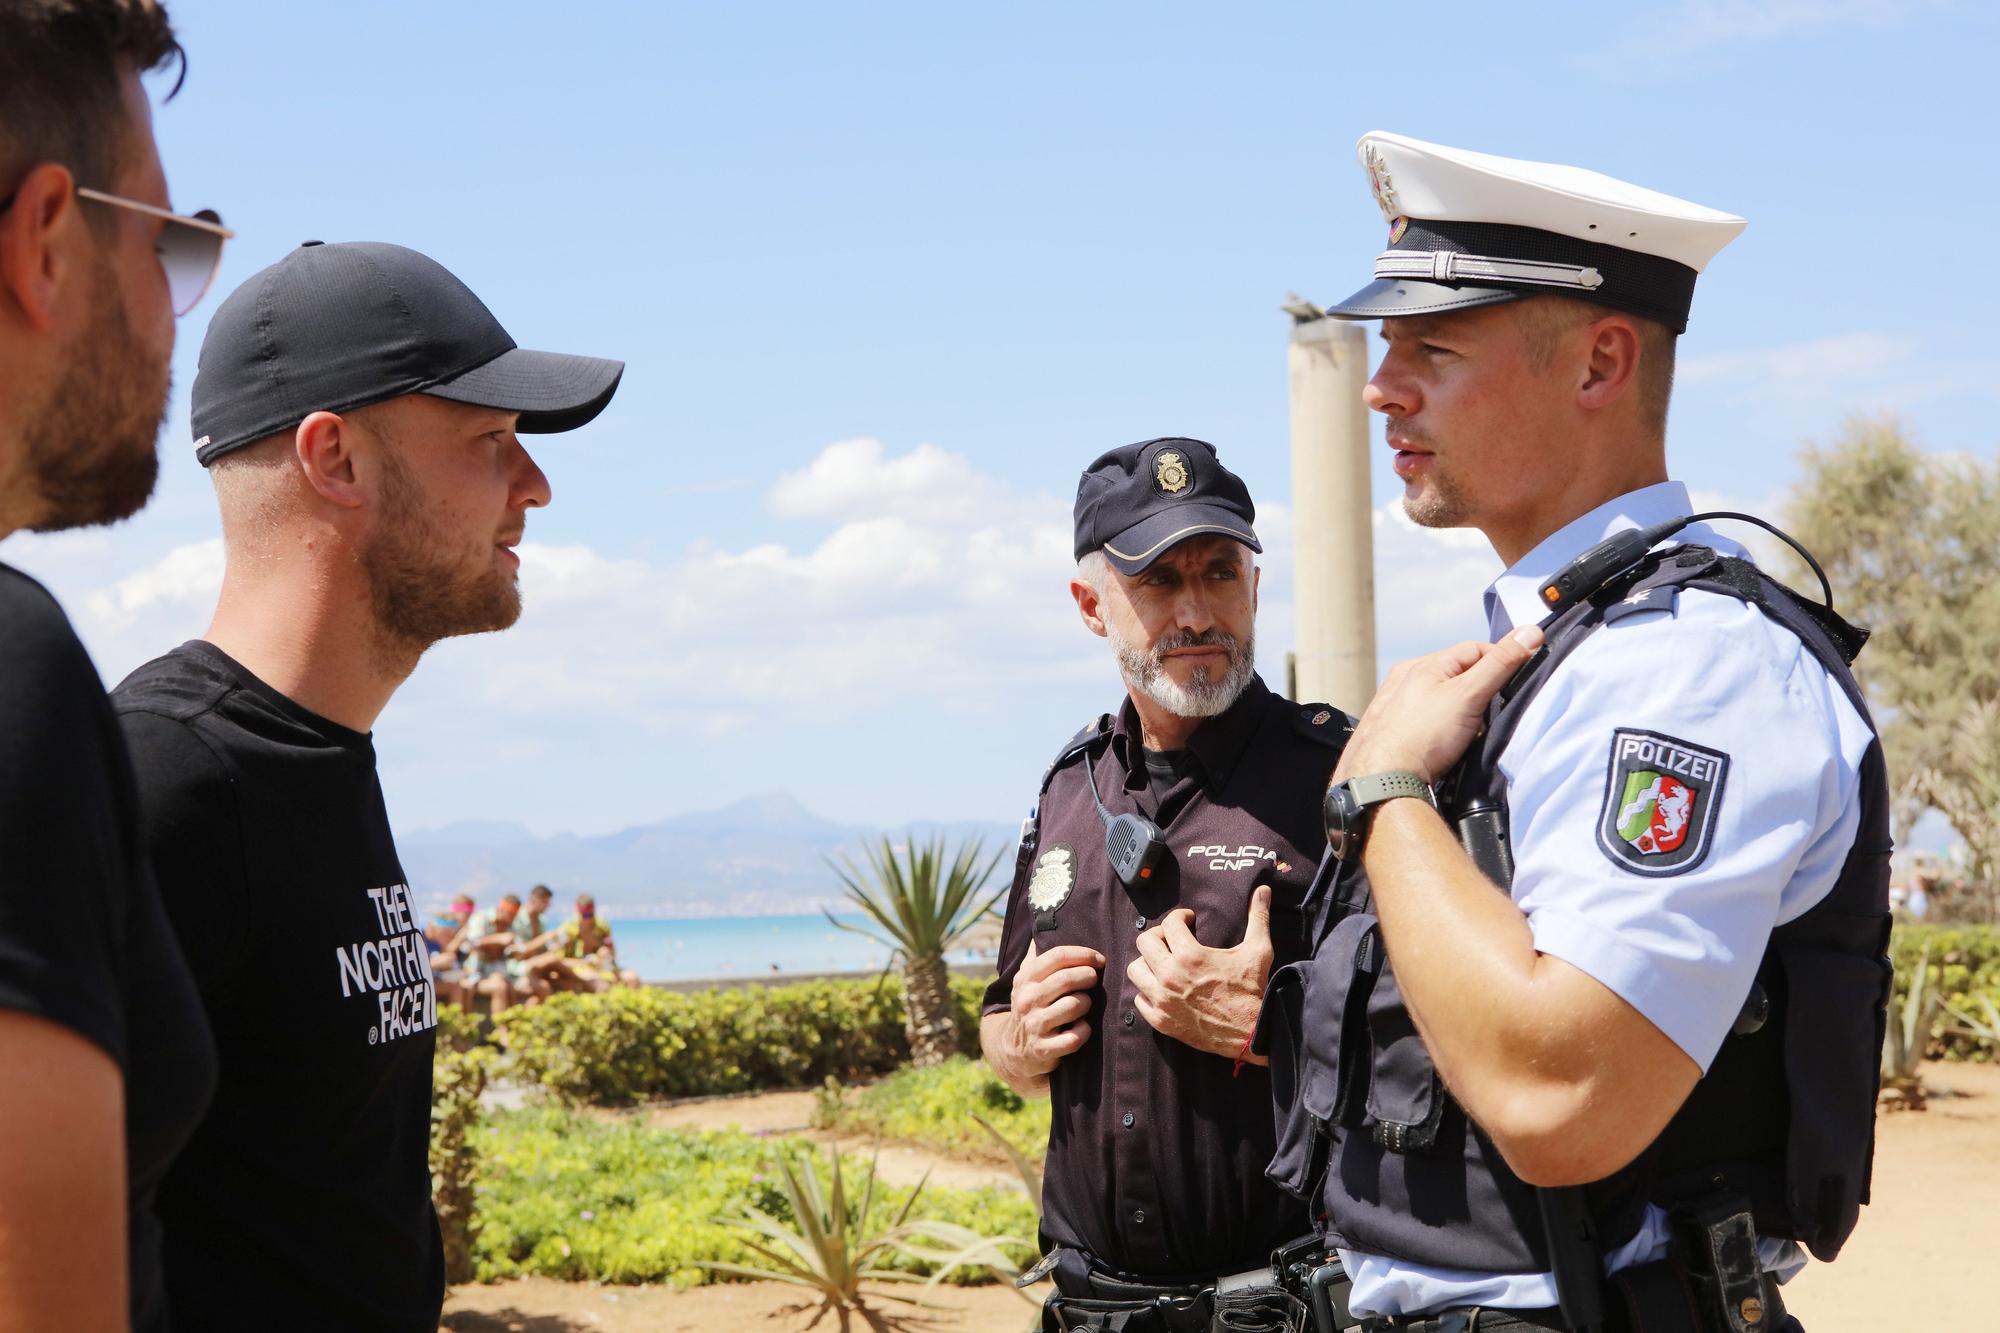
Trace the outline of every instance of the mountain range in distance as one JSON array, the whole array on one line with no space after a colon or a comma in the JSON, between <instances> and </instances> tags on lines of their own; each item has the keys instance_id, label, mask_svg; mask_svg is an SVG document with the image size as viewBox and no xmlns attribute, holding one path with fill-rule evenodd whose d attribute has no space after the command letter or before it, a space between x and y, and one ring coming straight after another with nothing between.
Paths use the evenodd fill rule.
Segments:
<instances>
[{"instance_id":1,"label":"mountain range in distance","mask_svg":"<svg viewBox=\"0 0 2000 1333\"><path fill-rule=\"evenodd\" d=\"M866 869L866 850L886 834L895 842L944 835L949 855L967 838L980 838L988 856L1005 848L987 889L1000 888L1012 871L1012 852L1021 831L1018 822L920 822L887 830L844 824L817 816L791 795L775 794L744 799L719 809L674 816L652 823L592 837L566 833L539 838L517 823L471 820L397 835L397 847L408 882L428 912L463 891L486 907L507 891L522 894L538 882L552 888L558 913L566 916L575 893L591 892L609 918L625 919L785 915L848 910L842 884L828 861L844 856Z\"/></svg>"}]
</instances>

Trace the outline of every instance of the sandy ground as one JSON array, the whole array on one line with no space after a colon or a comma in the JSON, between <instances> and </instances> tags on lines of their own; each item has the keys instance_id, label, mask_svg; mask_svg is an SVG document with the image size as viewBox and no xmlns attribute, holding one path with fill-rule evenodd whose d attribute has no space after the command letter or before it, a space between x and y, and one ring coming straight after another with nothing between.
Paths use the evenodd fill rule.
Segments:
<instances>
[{"instance_id":1,"label":"sandy ground","mask_svg":"<svg viewBox=\"0 0 2000 1333\"><path fill-rule=\"evenodd\" d=\"M1970 1330L1996 1326L1989 1303L1974 1278L2000 1259L2000 1225L1993 1202L2000 1197L2000 1066L1929 1065L1924 1074L1933 1096L1926 1111L1887 1114L1880 1118L1873 1200L1837 1264L1813 1264L1786 1289L1787 1301L1810 1333L1873 1333L1888 1326ZM453 1289L442 1326L457 1333L681 1333L754 1325L771 1333L896 1328L937 1333L1020 1333L1034 1322L1030 1306L1003 1287L904 1289L946 1308L905 1314L894 1301L876 1300L868 1317L821 1314L802 1289L775 1283L727 1283L677 1293L663 1288L604 1287L539 1279ZM751 1132L793 1132L808 1125L812 1104L810 1092L687 1103L647 1113L654 1124L696 1127L736 1126ZM955 1184L1018 1183L1010 1173L975 1164L939 1163L933 1181ZM914 1180L932 1159L916 1150L883 1150L884 1176Z\"/></svg>"}]
</instances>

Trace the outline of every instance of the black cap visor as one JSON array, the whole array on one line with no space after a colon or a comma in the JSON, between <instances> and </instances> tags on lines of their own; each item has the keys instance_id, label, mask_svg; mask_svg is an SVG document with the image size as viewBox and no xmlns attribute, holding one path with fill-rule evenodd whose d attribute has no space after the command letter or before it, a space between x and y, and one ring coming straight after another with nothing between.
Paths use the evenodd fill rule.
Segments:
<instances>
[{"instance_id":1,"label":"black cap visor","mask_svg":"<svg viewBox=\"0 0 2000 1333\"><path fill-rule=\"evenodd\" d=\"M1503 288L1445 284L1401 279L1377 279L1341 302L1328 307L1326 313L1332 317L1353 320L1368 320L1440 313L1501 303L1526 298L1528 292Z\"/></svg>"},{"instance_id":2,"label":"black cap visor","mask_svg":"<svg viewBox=\"0 0 2000 1333\"><path fill-rule=\"evenodd\" d=\"M1120 573L1137 576L1178 543L1197 536L1218 535L1229 537L1260 553L1263 549L1250 525L1241 515L1221 506L1194 503L1177 505L1155 513L1105 543L1101 548L1109 561Z\"/></svg>"},{"instance_id":3,"label":"black cap visor","mask_svg":"<svg viewBox=\"0 0 2000 1333\"><path fill-rule=\"evenodd\" d=\"M421 389L424 394L470 404L520 413L516 429L520 433L559 433L579 428L594 419L610 402L621 380L624 362L515 348L447 381Z\"/></svg>"}]
</instances>

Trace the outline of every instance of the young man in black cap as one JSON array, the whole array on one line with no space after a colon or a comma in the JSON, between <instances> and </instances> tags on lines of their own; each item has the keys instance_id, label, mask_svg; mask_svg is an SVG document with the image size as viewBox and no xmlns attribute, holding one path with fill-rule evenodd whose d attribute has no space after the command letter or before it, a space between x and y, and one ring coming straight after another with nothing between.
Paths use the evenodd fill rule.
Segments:
<instances>
[{"instance_id":1,"label":"young man in black cap","mask_svg":"<svg viewBox=\"0 0 2000 1333\"><path fill-rule=\"evenodd\" d=\"M216 1060L204 1018L140 850L130 766L96 670L54 599L35 581L0 563L0 1329L162 1329L166 1322L153 1192L210 1097ZM152 490L177 315L194 306L213 274L226 233L212 219L173 216L140 74L173 64L181 52L164 11L142 0L48 0L0 5L0 535L114 523L144 506Z\"/></svg>"},{"instance_id":2,"label":"young man in black cap","mask_svg":"<svg viewBox=\"0 0 2000 1333\"><path fill-rule=\"evenodd\" d=\"M223 1071L213 1107L161 1190L175 1322L200 1329L268 1328L274 1317L301 1329L435 1330L445 1279L426 1156L436 1001L423 935L390 834L369 731L394 692L438 638L507 628L520 614L516 553L529 509L549 502L549 485L518 436L582 427L609 403L623 370L619 362L520 350L476 296L434 260L396 245L307 243L236 290L210 324L192 397L196 448L218 491L227 557L222 594L208 633L137 670L113 694L138 770L147 834L166 904L214 1026Z\"/></svg>"},{"instance_id":3,"label":"young man in black cap","mask_svg":"<svg viewBox=\"0 0 2000 1333\"><path fill-rule=\"evenodd\" d=\"M1253 669L1258 546L1249 491L1204 442L1167 437L1109 451L1084 471L1076 500L1074 598L1086 627L1110 641L1126 691L1122 707L1077 734L1052 763L1023 836L1002 939L999 974L986 993L980 1034L987 1061L1019 1092L1053 1099L1043 1229L1057 1286L1044 1326L1074 1328L1092 1322L1078 1300L1129 1304L1119 1328L1151 1329L1156 1298L1212 1304L1211 1287L1269 1288L1271 1251L1308 1231L1306 1211L1263 1178L1274 1147L1268 1074L1246 1051L1270 970L1305 954L1300 901L1324 847L1318 802L1348 731L1348 718L1327 706L1294 704L1268 691Z\"/></svg>"}]
</instances>

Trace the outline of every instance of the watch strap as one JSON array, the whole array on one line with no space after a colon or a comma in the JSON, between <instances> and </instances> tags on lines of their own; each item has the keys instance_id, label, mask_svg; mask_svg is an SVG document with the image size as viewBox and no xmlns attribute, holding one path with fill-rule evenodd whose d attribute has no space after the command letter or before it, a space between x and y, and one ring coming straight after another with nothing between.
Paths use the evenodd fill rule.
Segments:
<instances>
[{"instance_id":1,"label":"watch strap","mask_svg":"<svg viewBox=\"0 0 2000 1333\"><path fill-rule=\"evenodd\" d=\"M1418 798L1436 809L1436 799L1431 787L1420 775L1409 771L1388 771L1349 779L1347 785L1358 807L1365 810L1388 800L1405 797Z\"/></svg>"}]
</instances>

